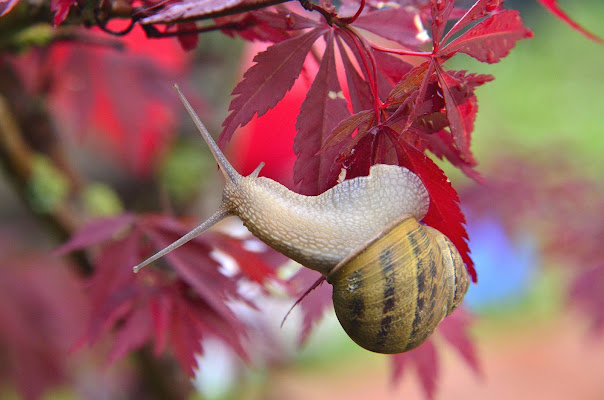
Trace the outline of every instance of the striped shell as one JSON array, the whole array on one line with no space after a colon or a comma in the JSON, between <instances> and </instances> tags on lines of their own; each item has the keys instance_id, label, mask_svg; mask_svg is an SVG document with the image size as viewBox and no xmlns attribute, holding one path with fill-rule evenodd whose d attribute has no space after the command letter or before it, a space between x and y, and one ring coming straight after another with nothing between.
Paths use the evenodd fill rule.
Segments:
<instances>
[{"instance_id":1,"label":"striped shell","mask_svg":"<svg viewBox=\"0 0 604 400\"><path fill-rule=\"evenodd\" d=\"M336 314L344 330L358 345L370 351L389 354L405 352L418 346L426 340L445 316L449 314L461 303L469 285L469 277L464 264L456 248L445 236L435 229L421 225L412 217L406 217L390 225L373 239L344 259L330 273L326 279L333 285L333 301Z\"/></svg>"}]
</instances>

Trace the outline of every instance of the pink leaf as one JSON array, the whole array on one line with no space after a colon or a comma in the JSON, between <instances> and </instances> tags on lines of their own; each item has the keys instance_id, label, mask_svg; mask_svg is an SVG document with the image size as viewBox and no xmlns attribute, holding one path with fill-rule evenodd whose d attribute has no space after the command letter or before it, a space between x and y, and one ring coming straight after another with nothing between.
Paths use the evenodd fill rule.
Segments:
<instances>
[{"instance_id":1,"label":"pink leaf","mask_svg":"<svg viewBox=\"0 0 604 400\"><path fill-rule=\"evenodd\" d=\"M395 8L386 8L381 10L363 14L356 19L352 25L374 33L381 37L395 41L405 46L416 47L426 44L429 40L427 33L422 26L420 17L418 11L414 8L401 7Z\"/></svg>"},{"instance_id":2,"label":"pink leaf","mask_svg":"<svg viewBox=\"0 0 604 400\"><path fill-rule=\"evenodd\" d=\"M515 10L505 10L487 18L479 23L451 42L439 51L438 55L443 56L450 56L459 51L465 53L482 62L493 63L499 62L501 58L505 57L514 46L518 40L534 36L531 31L523 26L519 13Z\"/></svg>"},{"instance_id":3,"label":"pink leaf","mask_svg":"<svg viewBox=\"0 0 604 400\"><path fill-rule=\"evenodd\" d=\"M592 330L599 334L604 332L604 265L603 263L580 274L574 281L570 290L570 301L589 314L592 319Z\"/></svg>"},{"instance_id":4,"label":"pink leaf","mask_svg":"<svg viewBox=\"0 0 604 400\"><path fill-rule=\"evenodd\" d=\"M119 328L117 333L114 339L114 343L107 357L107 362L110 364L123 358L133 351L140 348L150 339L151 331L150 327L151 321L148 308L138 308L131 313L125 321Z\"/></svg>"},{"instance_id":5,"label":"pink leaf","mask_svg":"<svg viewBox=\"0 0 604 400\"><path fill-rule=\"evenodd\" d=\"M294 307L299 303L303 313L302 329L299 338L298 343L303 344L306 340L312 329L321 319L332 304L331 298L332 292L332 287L323 281L319 282L321 275L315 271L305 268L301 268L292 279L292 282L299 288L298 295L302 297L292 306ZM317 287L313 287L316 283L320 283Z\"/></svg>"},{"instance_id":6,"label":"pink leaf","mask_svg":"<svg viewBox=\"0 0 604 400\"><path fill-rule=\"evenodd\" d=\"M69 240L54 251L54 254L61 255L88 247L110 239L121 229L134 222L134 216L130 214L124 214L116 217L104 218L95 220L89 223L75 233Z\"/></svg>"},{"instance_id":7,"label":"pink leaf","mask_svg":"<svg viewBox=\"0 0 604 400\"><path fill-rule=\"evenodd\" d=\"M315 79L306 96L297 119L296 126L298 132L294 141L294 152L298 155L294 167L294 183L298 185L300 193L308 195L318 195L329 188L329 176L334 158L339 150L339 146L335 146L324 152L319 153L326 139L338 123L350 115L337 76L334 49L333 31L329 30L326 36L327 46Z\"/></svg>"},{"instance_id":8,"label":"pink leaf","mask_svg":"<svg viewBox=\"0 0 604 400\"><path fill-rule=\"evenodd\" d=\"M292 87L302 68L307 54L318 37L323 33L325 29L317 28L306 33L272 45L265 51L260 53L254 57L255 64L244 74L244 78L235 88L232 93L234 97L229 107L230 113L223 123L224 128L218 142L221 147L229 140L237 127L245 125L256 115L261 116L276 105Z\"/></svg>"},{"instance_id":9,"label":"pink leaf","mask_svg":"<svg viewBox=\"0 0 604 400\"><path fill-rule=\"evenodd\" d=\"M475 373L482 375L482 369L476 353L476 348L468 332L472 322L472 317L463 308L457 310L442 321L438 328L438 330L449 343L452 346L458 351Z\"/></svg>"},{"instance_id":10,"label":"pink leaf","mask_svg":"<svg viewBox=\"0 0 604 400\"><path fill-rule=\"evenodd\" d=\"M371 88L368 83L359 73L349 57L345 47L338 35L338 44L339 50L343 63L346 76L349 98L350 96L353 113L372 108L372 95Z\"/></svg>"},{"instance_id":11,"label":"pink leaf","mask_svg":"<svg viewBox=\"0 0 604 400\"><path fill-rule=\"evenodd\" d=\"M67 379L73 366L70 350L84 330L86 321L90 312L81 278L72 273L70 266L31 250L26 254L15 254L10 250L3 251L0 255L0 346L2 350L2 360L0 366L2 386L8 383L11 388L18 391L21 395L15 397L30 400L46 398L43 394L48 389L69 383Z\"/></svg>"},{"instance_id":12,"label":"pink leaf","mask_svg":"<svg viewBox=\"0 0 604 400\"><path fill-rule=\"evenodd\" d=\"M52 13L54 13L53 24L55 27L62 23L66 19L70 9L76 2L78 0L51 0L50 4Z\"/></svg>"},{"instance_id":13,"label":"pink leaf","mask_svg":"<svg viewBox=\"0 0 604 400\"><path fill-rule=\"evenodd\" d=\"M163 352L166 346L168 337L167 333L169 328L170 317L170 313L173 306L171 297L162 295L150 300L150 309L152 320L155 344L154 349L154 354L157 356Z\"/></svg>"},{"instance_id":14,"label":"pink leaf","mask_svg":"<svg viewBox=\"0 0 604 400\"><path fill-rule=\"evenodd\" d=\"M436 382L439 374L438 361L435 348L430 339L412 351L391 356L392 368L392 382L397 383L402 377L404 372L408 366L414 366L417 372L418 377L423 388L427 399L433 399L436 391Z\"/></svg>"}]
</instances>

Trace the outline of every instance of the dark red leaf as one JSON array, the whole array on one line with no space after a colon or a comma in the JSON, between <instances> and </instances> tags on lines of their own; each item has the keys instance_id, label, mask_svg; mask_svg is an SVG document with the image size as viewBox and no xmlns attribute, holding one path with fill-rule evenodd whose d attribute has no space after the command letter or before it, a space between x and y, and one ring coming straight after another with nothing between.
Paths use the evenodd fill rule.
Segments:
<instances>
[{"instance_id":1,"label":"dark red leaf","mask_svg":"<svg viewBox=\"0 0 604 400\"><path fill-rule=\"evenodd\" d=\"M170 313L173 307L173 300L168 296L158 296L150 300L150 311L152 320L155 344L154 349L154 354L157 356L161 354L166 348L168 337L168 333L170 326Z\"/></svg>"},{"instance_id":2,"label":"dark red leaf","mask_svg":"<svg viewBox=\"0 0 604 400\"><path fill-rule=\"evenodd\" d=\"M398 105L402 104L403 102L421 87L426 78L427 73L430 68L430 62L424 62L407 73L404 77L392 90L385 103L389 106Z\"/></svg>"},{"instance_id":3,"label":"dark red leaf","mask_svg":"<svg viewBox=\"0 0 604 400\"><path fill-rule=\"evenodd\" d=\"M196 238L185 245L166 255L166 258L181 278L190 285L205 302L220 314L234 320L232 313L226 304L228 294L236 292L236 285L234 281L221 274L218 270L219 264L209 254L213 248L201 238ZM155 250L162 249L186 233L188 229L168 218L151 219L151 224L144 231L153 244Z\"/></svg>"},{"instance_id":4,"label":"dark red leaf","mask_svg":"<svg viewBox=\"0 0 604 400\"><path fill-rule=\"evenodd\" d=\"M356 68L353 64L349 57L345 47L341 40L340 36L337 36L339 52L341 55L346 76L348 93L351 100L353 114L373 107L372 99L373 97L370 86L366 79L360 75Z\"/></svg>"},{"instance_id":5,"label":"dark red leaf","mask_svg":"<svg viewBox=\"0 0 604 400\"><path fill-rule=\"evenodd\" d=\"M221 250L234 259L243 276L253 281L260 283L266 283L267 280L276 278L275 270L271 267L271 263L267 261L266 256L272 257L274 251L256 239L247 239L254 242L255 251L251 251L245 248L246 242L221 233L208 232L203 239L215 249ZM288 259L283 255L282 262Z\"/></svg>"},{"instance_id":6,"label":"dark red leaf","mask_svg":"<svg viewBox=\"0 0 604 400\"><path fill-rule=\"evenodd\" d=\"M88 296L90 300L92 309L88 329L84 342L93 343L110 330L112 326L131 311L134 304L134 299L141 294L140 288L136 286L135 281L136 277L128 266L139 260L139 238L135 235L130 235L125 238L115 242L111 242L103 249L95 263L95 270L89 282Z\"/></svg>"},{"instance_id":7,"label":"dark red leaf","mask_svg":"<svg viewBox=\"0 0 604 400\"><path fill-rule=\"evenodd\" d=\"M188 23L182 23L177 25L177 31L181 33L177 37L179 42L184 50L187 51L193 50L197 46L199 39L199 34L195 33L185 33L190 32L196 30L196 25L193 21Z\"/></svg>"},{"instance_id":8,"label":"dark red leaf","mask_svg":"<svg viewBox=\"0 0 604 400\"><path fill-rule=\"evenodd\" d=\"M439 51L437 55L450 56L459 51L469 55L474 58L482 62L493 63L499 62L501 58L507 56L518 40L534 36L531 31L524 26L517 10L504 10L485 19L452 41Z\"/></svg>"},{"instance_id":9,"label":"dark red leaf","mask_svg":"<svg viewBox=\"0 0 604 400\"><path fill-rule=\"evenodd\" d=\"M442 41L444 43L456 33L470 24L492 12L499 10L503 3L503 0L478 0L454 25L446 34Z\"/></svg>"},{"instance_id":10,"label":"dark red leaf","mask_svg":"<svg viewBox=\"0 0 604 400\"><path fill-rule=\"evenodd\" d=\"M119 231L134 222L135 218L132 214L123 214L115 217L104 218L95 220L89 223L80 229L65 243L55 250L55 255L61 255L88 247L110 239Z\"/></svg>"},{"instance_id":11,"label":"dark red leaf","mask_svg":"<svg viewBox=\"0 0 604 400\"><path fill-rule=\"evenodd\" d=\"M429 42L428 34L423 26L417 9L410 7L385 8L374 12L364 13L355 20L352 25L374 33L382 37L399 43L405 46L414 47L421 46Z\"/></svg>"},{"instance_id":12,"label":"dark red leaf","mask_svg":"<svg viewBox=\"0 0 604 400\"><path fill-rule=\"evenodd\" d=\"M320 26L318 22L310 18L305 17L296 12L292 11L289 7L288 9L279 8L275 12L267 10L260 10L252 12L251 14L260 21L264 22L274 28L286 31L294 31L303 29L314 28Z\"/></svg>"},{"instance_id":13,"label":"dark red leaf","mask_svg":"<svg viewBox=\"0 0 604 400\"><path fill-rule=\"evenodd\" d=\"M145 308L137 308L128 317L123 324L118 327L113 343L113 345L107 357L107 362L111 364L123 358L133 351L143 347L150 339L152 332L149 328L151 324L150 311Z\"/></svg>"},{"instance_id":14,"label":"dark red leaf","mask_svg":"<svg viewBox=\"0 0 604 400\"><path fill-rule=\"evenodd\" d=\"M326 37L327 46L315 79L302 105L296 124L298 132L294 141L294 151L298 157L294 166L294 183L298 185L300 193L308 195L318 195L329 188L329 177L334 158L339 150L338 146L334 146L328 150L320 152L324 142L338 123L350 115L338 80L335 59L333 31L329 30Z\"/></svg>"},{"instance_id":15,"label":"dark red leaf","mask_svg":"<svg viewBox=\"0 0 604 400\"><path fill-rule=\"evenodd\" d=\"M184 370L191 374L196 366L195 355L201 352L200 340L210 335L221 340L242 357L246 357L241 341L245 334L245 326L235 316L227 305L228 301L252 304L238 293L238 281L244 274L230 278L219 271L219 264L211 255L215 245L223 250L233 251L233 256L244 270L254 268L246 274L259 281L274 275L274 265L284 259L256 250L246 250L245 244L222 234L202 235L166 256L166 261L172 268L148 267L135 275L131 268L152 251L162 248L188 231L186 227L169 217L149 216L134 218L132 232L116 240L112 237L111 232L129 221L123 217L97 224L104 233L95 235L90 232L90 227L65 246L67 250L91 243L94 238L101 240L111 237L113 241L103 246L95 263L95 272L91 279L88 293L92 303L92 314L82 343L94 343L110 331L115 331L113 347L108 356L108 362L115 361L131 352L155 341L154 351L158 355L168 347Z\"/></svg>"},{"instance_id":16,"label":"dark red leaf","mask_svg":"<svg viewBox=\"0 0 604 400\"><path fill-rule=\"evenodd\" d=\"M182 0L178 1L172 1L167 7L148 17L141 19L140 23L144 24L165 23L195 19L202 19L218 17L224 14L241 12L255 8L260 8L264 5L270 5L275 2L271 0L232 0L228 1L220 0Z\"/></svg>"},{"instance_id":17,"label":"dark red leaf","mask_svg":"<svg viewBox=\"0 0 604 400\"><path fill-rule=\"evenodd\" d=\"M55 27L62 23L66 18L68 14L71 7L75 4L77 0L50 0L51 11L54 13L53 24Z\"/></svg>"},{"instance_id":18,"label":"dark red leaf","mask_svg":"<svg viewBox=\"0 0 604 400\"><path fill-rule=\"evenodd\" d=\"M434 48L437 49L439 48L445 27L448 20L454 7L455 0L431 0L431 13L432 21L431 28L433 44Z\"/></svg>"},{"instance_id":19,"label":"dark red leaf","mask_svg":"<svg viewBox=\"0 0 604 400\"><path fill-rule=\"evenodd\" d=\"M460 150L454 145L453 140L449 132L441 129L440 131L426 135L422 135L422 137L425 141L424 147L440 159L445 158L453 165L461 169L464 174L478 183L483 185L487 185L487 180L478 172L474 168L477 164L476 160L472 157L468 157L462 154Z\"/></svg>"},{"instance_id":20,"label":"dark red leaf","mask_svg":"<svg viewBox=\"0 0 604 400\"><path fill-rule=\"evenodd\" d=\"M343 141L348 137L350 137L358 128L357 136L362 137L374 122L374 116L373 111L368 110L362 111L347 118L340 122L332 131L331 135L325 140L321 152L334 145Z\"/></svg>"},{"instance_id":21,"label":"dark red leaf","mask_svg":"<svg viewBox=\"0 0 604 400\"><path fill-rule=\"evenodd\" d=\"M445 102L447 118L449 123L449 128L455 143L463 155L469 155L470 141L477 109L477 106L475 97L467 97L455 96L452 92L453 88L461 85L461 82L443 70L439 64L435 64L435 69Z\"/></svg>"},{"instance_id":22,"label":"dark red leaf","mask_svg":"<svg viewBox=\"0 0 604 400\"><path fill-rule=\"evenodd\" d=\"M244 74L244 78L235 88L231 94L235 96L229 107L230 113L223 123L223 129L218 142L221 147L230 139L237 127L247 124L254 115L261 116L276 105L292 87L302 68L307 54L318 37L324 33L324 29L317 28L296 37L274 44L254 58L255 64Z\"/></svg>"},{"instance_id":23,"label":"dark red leaf","mask_svg":"<svg viewBox=\"0 0 604 400\"><path fill-rule=\"evenodd\" d=\"M557 17L582 34L592 40L600 44L604 44L604 39L601 38L590 32L584 28L568 16L558 5L556 0L537 0L544 7Z\"/></svg>"},{"instance_id":24,"label":"dark red leaf","mask_svg":"<svg viewBox=\"0 0 604 400\"><path fill-rule=\"evenodd\" d=\"M170 343L174 356L189 377L194 376L197 363L195 357L196 354L203 354L201 342L201 337L198 332L201 328L198 316L192 308L185 302L176 300L170 313L171 320L169 326L169 331ZM174 299L179 299L175 295Z\"/></svg>"},{"instance_id":25,"label":"dark red leaf","mask_svg":"<svg viewBox=\"0 0 604 400\"><path fill-rule=\"evenodd\" d=\"M450 239L461 255L464 262L473 281L476 282L477 277L470 256L467 242L468 236L464 225L466 220L460 209L459 200L457 193L444 173L431 159L422 152L402 142L396 149L399 157L399 164L408 168L419 176L426 187L430 196L430 204L428 212L423 221L438 230Z\"/></svg>"},{"instance_id":26,"label":"dark red leaf","mask_svg":"<svg viewBox=\"0 0 604 400\"><path fill-rule=\"evenodd\" d=\"M411 71L414 67L413 65L393 55L386 53L377 51L373 53L377 64L377 70L381 73L377 76L383 76L389 83L388 87L384 87L383 90L392 90L392 87L405 77L407 73ZM380 96L382 93L380 89Z\"/></svg>"},{"instance_id":27,"label":"dark red leaf","mask_svg":"<svg viewBox=\"0 0 604 400\"><path fill-rule=\"evenodd\" d=\"M324 316L326 311L330 309L332 304L331 298L332 294L332 287L323 281L319 286L307 293L305 292L322 277L318 272L305 268L301 268L291 280L292 284L298 287L297 296L304 296L300 301L299 305L303 313L302 328L298 341L300 345L306 341L312 329Z\"/></svg>"},{"instance_id":28,"label":"dark red leaf","mask_svg":"<svg viewBox=\"0 0 604 400\"><path fill-rule=\"evenodd\" d=\"M250 41L259 41L276 43L293 37L284 29L272 26L273 19L268 18L268 22L260 18L267 11L261 10L237 15L232 15L220 17L214 19L216 25L221 25L225 26L221 31L225 34L231 37L239 36L244 39ZM274 17L284 22L285 17Z\"/></svg>"},{"instance_id":29,"label":"dark red leaf","mask_svg":"<svg viewBox=\"0 0 604 400\"><path fill-rule=\"evenodd\" d=\"M437 356L435 348L430 339L412 351L400 354L394 355L390 357L392 364L392 382L395 383L401 380L404 372L409 366L414 366L417 372L418 377L427 399L433 399L436 391L436 383L439 373L439 368Z\"/></svg>"}]
</instances>

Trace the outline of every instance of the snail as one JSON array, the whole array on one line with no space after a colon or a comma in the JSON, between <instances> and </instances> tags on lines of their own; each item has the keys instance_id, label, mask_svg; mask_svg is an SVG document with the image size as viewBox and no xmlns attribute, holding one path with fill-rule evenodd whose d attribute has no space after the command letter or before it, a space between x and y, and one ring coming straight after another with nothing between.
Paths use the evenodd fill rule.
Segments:
<instances>
[{"instance_id":1,"label":"snail","mask_svg":"<svg viewBox=\"0 0 604 400\"><path fill-rule=\"evenodd\" d=\"M333 303L337 317L347 334L360 346L374 352L390 354L408 351L422 344L441 321L461 303L469 285L469 275L458 251L447 237L435 229L419 223L427 213L430 201L428 193L420 178L408 169L400 166L379 164L372 166L369 175L346 180L317 196L304 196L291 191L277 182L259 175L263 162L248 176L241 176L227 160L178 87L173 86L215 158L226 180L221 204L214 214L193 230L135 267L135 272L192 239L227 216L237 215L251 233L271 247L304 266L320 272L333 287Z\"/></svg>"}]
</instances>

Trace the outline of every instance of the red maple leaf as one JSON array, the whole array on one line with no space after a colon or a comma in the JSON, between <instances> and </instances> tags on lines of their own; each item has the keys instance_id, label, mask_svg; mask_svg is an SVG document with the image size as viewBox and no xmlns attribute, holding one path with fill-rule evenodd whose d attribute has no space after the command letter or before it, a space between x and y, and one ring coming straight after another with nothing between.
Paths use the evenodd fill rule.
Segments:
<instances>
[{"instance_id":1,"label":"red maple leaf","mask_svg":"<svg viewBox=\"0 0 604 400\"><path fill-rule=\"evenodd\" d=\"M332 288L318 272L305 268L301 268L291 279L293 286L298 289L295 295L299 298L296 302L292 304L292 309L299 305L303 314L302 327L298 341L300 345L304 344L310 335L312 329L324 316L327 311L332 309L332 303L331 299L332 295ZM285 324L287 316L283 319Z\"/></svg>"},{"instance_id":2,"label":"red maple leaf","mask_svg":"<svg viewBox=\"0 0 604 400\"><path fill-rule=\"evenodd\" d=\"M411 367L415 367L421 385L427 398L433 399L436 392L436 383L440 374L439 365L436 349L431 338L417 348L409 352L390 356L392 367L392 382L396 383L400 381L407 370ZM480 366L476 357L476 350L469 337L468 332L471 322L471 318L463 309L459 309L442 321L436 332L437 335L442 335L460 354L463 358L477 374L481 373Z\"/></svg>"},{"instance_id":3,"label":"red maple leaf","mask_svg":"<svg viewBox=\"0 0 604 400\"><path fill-rule=\"evenodd\" d=\"M76 5L77 0L50 0L51 11L54 13L53 24L55 27L62 23L66 19L70 9L75 3Z\"/></svg>"},{"instance_id":4,"label":"red maple leaf","mask_svg":"<svg viewBox=\"0 0 604 400\"><path fill-rule=\"evenodd\" d=\"M327 46L316 76L301 107L296 123L297 133L294 142L294 152L298 155L294 167L294 183L297 184L300 192L307 195L317 195L330 188L328 179L334 157L339 150L337 146L333 146L329 151L325 151L318 154L327 136L333 129L337 123L350 115L337 76L334 49L333 32L329 31L325 38Z\"/></svg>"},{"instance_id":5,"label":"red maple leaf","mask_svg":"<svg viewBox=\"0 0 604 400\"><path fill-rule=\"evenodd\" d=\"M158 41L151 43L141 31L135 31L124 37L126 48L118 49L73 42L57 43L47 52L40 53L38 76L34 77L24 64L18 64L26 82L40 82L38 90L49 90L44 82L51 82L49 97L58 122L66 133L93 142L95 151L103 150L138 174L147 175L175 132L176 118L174 112L179 104L169 82L182 81L189 61L175 41ZM30 57L27 67L35 64Z\"/></svg>"},{"instance_id":6,"label":"red maple leaf","mask_svg":"<svg viewBox=\"0 0 604 400\"><path fill-rule=\"evenodd\" d=\"M210 232L199 237L166 256L166 261L172 268L149 268L138 274L132 273L132 267L148 254L150 245L155 249L163 248L186 232L185 227L172 218L156 216L137 217L125 215L92 223L78 232L56 252L62 253L105 242L94 264L94 274L91 279L89 294L92 306L92 315L82 343L94 343L110 331L114 333L113 346L108 356L108 361L114 361L145 345L153 343L156 355L169 348L183 369L192 376L196 364L195 355L202 353L201 339L209 335L219 338L241 356L247 357L241 341L246 329L227 305L227 301L249 302L238 293L237 280L245 278L261 282L270 279L275 279L274 268L284 258L272 256L272 251L246 250L243 242L222 234ZM220 272L218 263L211 254L214 249L221 249L232 256L240 270L232 277Z\"/></svg>"},{"instance_id":7,"label":"red maple leaf","mask_svg":"<svg viewBox=\"0 0 604 400\"><path fill-rule=\"evenodd\" d=\"M570 302L586 312L590 316L592 329L596 334L600 334L604 332L604 264L600 264L592 268L587 270L579 274L572 284L570 291Z\"/></svg>"},{"instance_id":8,"label":"red maple leaf","mask_svg":"<svg viewBox=\"0 0 604 400\"><path fill-rule=\"evenodd\" d=\"M70 271L69 266L47 255L36 254L30 250L27 256L4 249L0 258L0 347L2 354L2 363L0 363L0 380L16 387L26 400L40 399L45 391L60 384L65 384L69 378L69 369L74 366L70 350L84 330L88 306L81 280Z\"/></svg>"},{"instance_id":9,"label":"red maple leaf","mask_svg":"<svg viewBox=\"0 0 604 400\"><path fill-rule=\"evenodd\" d=\"M236 128L248 123L254 115L262 116L279 102L291 88L301 71L307 54L316 40L326 31L321 28L316 28L307 32L275 44L256 56L253 61L257 62L244 75L243 79L235 88L232 93L235 97L228 108L231 112L222 124L224 128L217 143L222 146L229 141Z\"/></svg>"},{"instance_id":10,"label":"red maple leaf","mask_svg":"<svg viewBox=\"0 0 604 400\"><path fill-rule=\"evenodd\" d=\"M604 44L604 39L595 35L587 30L571 18L559 7L556 0L537 0L542 6L551 12L551 13L588 38L600 44Z\"/></svg>"}]
</instances>

